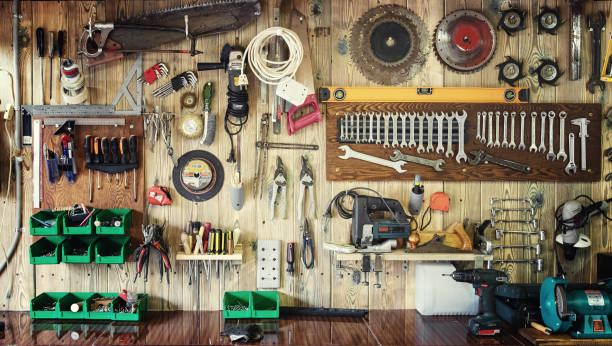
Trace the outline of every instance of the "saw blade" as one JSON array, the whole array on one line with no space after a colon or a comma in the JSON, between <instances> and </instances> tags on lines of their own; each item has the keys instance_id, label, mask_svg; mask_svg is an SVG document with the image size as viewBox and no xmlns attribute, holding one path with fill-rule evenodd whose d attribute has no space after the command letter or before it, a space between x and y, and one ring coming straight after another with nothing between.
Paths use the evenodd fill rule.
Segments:
<instances>
[{"instance_id":1,"label":"saw blade","mask_svg":"<svg viewBox=\"0 0 612 346\"><path fill-rule=\"evenodd\" d=\"M481 13L470 10L460 10L451 13L442 19L437 26L434 35L434 50L441 63L458 72L472 73L481 69L490 61L494 54L496 46L496 33L494 28L490 21Z\"/></svg>"},{"instance_id":2,"label":"saw blade","mask_svg":"<svg viewBox=\"0 0 612 346\"><path fill-rule=\"evenodd\" d=\"M353 24L350 37L350 45L351 59L365 77L375 82L385 85L392 85L401 83L414 77L422 68L429 52L428 33L422 19L409 9L396 5L382 5L368 11Z\"/></svg>"}]
</instances>

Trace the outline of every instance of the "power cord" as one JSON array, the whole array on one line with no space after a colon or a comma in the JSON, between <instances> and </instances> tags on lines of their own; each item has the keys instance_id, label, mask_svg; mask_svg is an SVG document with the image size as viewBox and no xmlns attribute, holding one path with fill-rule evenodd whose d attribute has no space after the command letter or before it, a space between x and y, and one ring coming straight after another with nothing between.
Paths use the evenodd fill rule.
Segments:
<instances>
[{"instance_id":1,"label":"power cord","mask_svg":"<svg viewBox=\"0 0 612 346\"><path fill-rule=\"evenodd\" d=\"M230 140L230 153L227 162L231 163L235 162L235 153L233 137L234 136L241 132L248 119L249 110L248 99L248 94L246 87L238 91L233 91L228 87L227 95L228 99L228 105L224 120L224 129Z\"/></svg>"}]
</instances>

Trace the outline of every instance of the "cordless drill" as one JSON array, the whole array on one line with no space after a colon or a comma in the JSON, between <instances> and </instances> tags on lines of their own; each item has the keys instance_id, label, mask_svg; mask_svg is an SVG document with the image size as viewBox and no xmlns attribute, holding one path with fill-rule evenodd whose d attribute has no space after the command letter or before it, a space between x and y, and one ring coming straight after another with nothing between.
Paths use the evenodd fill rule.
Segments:
<instances>
[{"instance_id":1,"label":"cordless drill","mask_svg":"<svg viewBox=\"0 0 612 346\"><path fill-rule=\"evenodd\" d=\"M501 327L502 323L495 313L495 291L498 286L507 282L508 278L504 272L490 269L470 269L472 270L455 271L450 274L443 274L443 276L451 276L456 282L462 282L471 283L475 289L476 293L480 298L480 305L483 313L475 317L470 318L468 322L468 328L471 333L477 336L492 336L501 333Z\"/></svg>"}]
</instances>

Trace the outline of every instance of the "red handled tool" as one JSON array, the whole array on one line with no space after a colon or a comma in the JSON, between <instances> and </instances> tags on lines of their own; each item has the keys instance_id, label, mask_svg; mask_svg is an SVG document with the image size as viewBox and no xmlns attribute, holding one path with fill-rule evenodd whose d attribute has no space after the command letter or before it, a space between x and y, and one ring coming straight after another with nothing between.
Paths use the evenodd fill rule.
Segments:
<instances>
[{"instance_id":1,"label":"red handled tool","mask_svg":"<svg viewBox=\"0 0 612 346\"><path fill-rule=\"evenodd\" d=\"M290 276L293 276L294 272L293 263L294 265L294 249L295 243L293 242L288 242L287 245L287 262L288 266L287 267L287 271Z\"/></svg>"}]
</instances>

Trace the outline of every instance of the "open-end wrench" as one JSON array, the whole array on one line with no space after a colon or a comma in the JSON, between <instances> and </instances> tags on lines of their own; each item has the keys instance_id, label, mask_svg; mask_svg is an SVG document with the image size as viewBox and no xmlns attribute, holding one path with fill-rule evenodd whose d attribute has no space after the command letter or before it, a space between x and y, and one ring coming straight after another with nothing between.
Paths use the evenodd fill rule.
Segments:
<instances>
[{"instance_id":1,"label":"open-end wrench","mask_svg":"<svg viewBox=\"0 0 612 346\"><path fill-rule=\"evenodd\" d=\"M392 118L393 132L392 144L390 145L394 148L398 146L399 146L398 135L398 126L397 121L399 116L400 115L396 112L391 115Z\"/></svg>"},{"instance_id":2,"label":"open-end wrench","mask_svg":"<svg viewBox=\"0 0 612 346\"><path fill-rule=\"evenodd\" d=\"M532 112L531 115L531 145L529 149L530 152L537 152L538 148L535 143L536 143L536 139L535 136L536 132L537 114L536 112Z\"/></svg>"},{"instance_id":3,"label":"open-end wrench","mask_svg":"<svg viewBox=\"0 0 612 346\"><path fill-rule=\"evenodd\" d=\"M432 160L414 156L404 154L399 150L395 150L390 158L391 161L401 161L410 162L418 164L432 167L435 171L440 172L444 170L440 167L446 163L443 159Z\"/></svg>"},{"instance_id":4,"label":"open-end wrench","mask_svg":"<svg viewBox=\"0 0 612 346\"><path fill-rule=\"evenodd\" d=\"M387 112L383 114L384 128L384 138L383 147L385 148L389 147L390 143L389 142L389 121L391 117L391 115Z\"/></svg>"},{"instance_id":5,"label":"open-end wrench","mask_svg":"<svg viewBox=\"0 0 612 346\"><path fill-rule=\"evenodd\" d=\"M504 235L505 234L516 234L529 235L529 236L533 235L537 235L539 240L540 241L544 241L546 238L545 233L546 232L541 230L537 231L519 231L511 230L511 231L500 229L496 229L495 232L495 236L496 240L500 240Z\"/></svg>"},{"instance_id":6,"label":"open-end wrench","mask_svg":"<svg viewBox=\"0 0 612 346\"><path fill-rule=\"evenodd\" d=\"M367 127L368 129L367 122L367 113L365 112L363 112L362 119L362 137L361 139L363 143L368 143L367 132Z\"/></svg>"},{"instance_id":7,"label":"open-end wrench","mask_svg":"<svg viewBox=\"0 0 612 346\"><path fill-rule=\"evenodd\" d=\"M540 255L541 253L541 245L539 244L528 244L526 245L495 245L493 246L493 250L499 249L503 250L504 249L518 249L516 248L523 249L531 249L535 250L535 255Z\"/></svg>"},{"instance_id":8,"label":"open-end wrench","mask_svg":"<svg viewBox=\"0 0 612 346\"><path fill-rule=\"evenodd\" d=\"M374 112L368 112L369 120L369 132L368 143L373 143L374 141L373 132L374 134Z\"/></svg>"},{"instance_id":9,"label":"open-end wrench","mask_svg":"<svg viewBox=\"0 0 612 346\"><path fill-rule=\"evenodd\" d=\"M508 120L508 113L509 112L505 111L503 113L503 140L501 146L503 148L507 148L508 146L507 134Z\"/></svg>"},{"instance_id":10,"label":"open-end wrench","mask_svg":"<svg viewBox=\"0 0 612 346\"><path fill-rule=\"evenodd\" d=\"M587 26L591 34L591 49L592 65L591 63L592 71L591 75L586 85L588 91L593 94L595 93L595 88L599 87L602 92L605 88L605 83L600 80L601 49L601 35L602 31L605 31L605 23L606 21L603 12L598 12L598 13L587 16Z\"/></svg>"},{"instance_id":11,"label":"open-end wrench","mask_svg":"<svg viewBox=\"0 0 612 346\"><path fill-rule=\"evenodd\" d=\"M538 220L534 219L524 220L519 219L513 220L502 219L502 220L491 219L491 226L495 228L495 225L499 223L500 224L521 223L533 226L533 230L538 229Z\"/></svg>"},{"instance_id":12,"label":"open-end wrench","mask_svg":"<svg viewBox=\"0 0 612 346\"><path fill-rule=\"evenodd\" d=\"M441 113L446 117L448 126L447 129L447 149L445 155L448 159L454 156L454 153L452 149L452 144L453 124L453 119L455 118L453 114L449 115L445 113Z\"/></svg>"},{"instance_id":13,"label":"open-end wrench","mask_svg":"<svg viewBox=\"0 0 612 346\"><path fill-rule=\"evenodd\" d=\"M402 125L402 133L401 137L402 139L400 145L402 148L409 146L408 145L406 141L406 122L407 114L404 112L403 111L400 115L400 117Z\"/></svg>"},{"instance_id":14,"label":"open-end wrench","mask_svg":"<svg viewBox=\"0 0 612 346\"><path fill-rule=\"evenodd\" d=\"M568 138L569 161L565 168L565 173L569 175L574 174L577 172L577 168L574 159L574 138L574 133L569 133Z\"/></svg>"},{"instance_id":15,"label":"open-end wrench","mask_svg":"<svg viewBox=\"0 0 612 346\"><path fill-rule=\"evenodd\" d=\"M428 153L434 151L433 142L433 125L434 117L435 117L434 113L431 115L427 115L429 114L425 113L426 119L427 120L428 138L427 142L428 142L426 149Z\"/></svg>"},{"instance_id":16,"label":"open-end wrench","mask_svg":"<svg viewBox=\"0 0 612 346\"><path fill-rule=\"evenodd\" d=\"M345 140L346 138L345 129L346 131L346 121L348 114L347 112L344 112L344 118L343 116L340 120L340 140Z\"/></svg>"},{"instance_id":17,"label":"open-end wrench","mask_svg":"<svg viewBox=\"0 0 612 346\"><path fill-rule=\"evenodd\" d=\"M427 112L422 115L419 113L417 113L417 118L419 122L419 141L417 149L417 153L423 153L425 150L423 143L424 120L426 116Z\"/></svg>"},{"instance_id":18,"label":"open-end wrench","mask_svg":"<svg viewBox=\"0 0 612 346\"><path fill-rule=\"evenodd\" d=\"M461 116L457 112L453 112L453 116L457 119L458 125L458 132L459 136L458 140L458 152L455 158L458 164L462 161L467 161L467 156L464 150L465 126L465 122L467 117L467 113L464 109Z\"/></svg>"},{"instance_id":19,"label":"open-end wrench","mask_svg":"<svg viewBox=\"0 0 612 346\"><path fill-rule=\"evenodd\" d=\"M354 140L354 133L353 129L354 125L354 112L351 112L350 119L350 124L348 128L348 134L349 132L348 139L350 140Z\"/></svg>"},{"instance_id":20,"label":"open-end wrench","mask_svg":"<svg viewBox=\"0 0 612 346\"><path fill-rule=\"evenodd\" d=\"M376 130L377 128L376 135L376 139L375 144L379 145L380 143L381 145L381 138L380 134L381 130L381 124L380 120L381 114L382 113L378 112L376 114L376 124L377 122Z\"/></svg>"},{"instance_id":21,"label":"open-end wrench","mask_svg":"<svg viewBox=\"0 0 612 346\"><path fill-rule=\"evenodd\" d=\"M521 119L520 130L520 142L518 146L518 149L521 150L525 150L526 147L524 141L524 130L525 124L526 112L522 111L520 114Z\"/></svg>"},{"instance_id":22,"label":"open-end wrench","mask_svg":"<svg viewBox=\"0 0 612 346\"><path fill-rule=\"evenodd\" d=\"M501 259L487 261L487 269L492 269L493 267L492 266L497 263L501 264L506 263L526 263L537 266L536 267L536 272L540 272L544 271L544 260L541 258L538 258L534 259Z\"/></svg>"},{"instance_id":23,"label":"open-end wrench","mask_svg":"<svg viewBox=\"0 0 612 346\"><path fill-rule=\"evenodd\" d=\"M487 112L482 112L482 132L480 138L480 142L484 144L485 142L486 144L486 124Z\"/></svg>"},{"instance_id":24,"label":"open-end wrench","mask_svg":"<svg viewBox=\"0 0 612 346\"><path fill-rule=\"evenodd\" d=\"M437 113L434 113L437 123L438 140L436 148L436 153L441 154L439 153L444 153L443 138L443 127L445 116L442 112L439 116ZM451 136L452 138L452 133Z\"/></svg>"},{"instance_id":25,"label":"open-end wrench","mask_svg":"<svg viewBox=\"0 0 612 346\"><path fill-rule=\"evenodd\" d=\"M355 143L360 143L360 126L361 112L355 112L356 121L355 130L356 131L355 138Z\"/></svg>"},{"instance_id":26,"label":"open-end wrench","mask_svg":"<svg viewBox=\"0 0 612 346\"><path fill-rule=\"evenodd\" d=\"M581 143L580 153L581 157L581 165L580 169L583 171L587 171L586 143L587 137L589 137L587 128L590 120L583 118L578 118L571 120L571 124L579 126L579 132L578 137L580 137Z\"/></svg>"},{"instance_id":27,"label":"open-end wrench","mask_svg":"<svg viewBox=\"0 0 612 346\"><path fill-rule=\"evenodd\" d=\"M515 127L515 122L516 112L512 111L510 115L511 116L510 135L511 139L509 145L507 146L511 149L512 149L516 148L515 139L515 135L514 131Z\"/></svg>"},{"instance_id":28,"label":"open-end wrench","mask_svg":"<svg viewBox=\"0 0 612 346\"><path fill-rule=\"evenodd\" d=\"M410 140L409 138L408 149L412 149L417 146L416 145L415 134L415 122L417 115L417 113L408 113L409 122Z\"/></svg>"},{"instance_id":29,"label":"open-end wrench","mask_svg":"<svg viewBox=\"0 0 612 346\"><path fill-rule=\"evenodd\" d=\"M538 152L544 153L546 152L545 139L545 125L547 116L547 112L541 112L540 119L541 117L541 125L540 144L538 148Z\"/></svg>"},{"instance_id":30,"label":"open-end wrench","mask_svg":"<svg viewBox=\"0 0 612 346\"><path fill-rule=\"evenodd\" d=\"M479 112L477 112L477 129L476 140L480 141L481 137L481 127L480 123L481 119L481 113Z\"/></svg>"},{"instance_id":31,"label":"open-end wrench","mask_svg":"<svg viewBox=\"0 0 612 346\"><path fill-rule=\"evenodd\" d=\"M373 156L355 151L347 145L343 145L338 148L346 153L338 158L346 160L352 158L372 163L391 168L395 169L399 173L403 173L407 171L401 168L407 162L403 161L392 161Z\"/></svg>"},{"instance_id":32,"label":"open-end wrench","mask_svg":"<svg viewBox=\"0 0 612 346\"><path fill-rule=\"evenodd\" d=\"M492 148L494 144L493 139L493 133L492 129L493 119L493 112L488 112L488 138L487 147Z\"/></svg>"},{"instance_id":33,"label":"open-end wrench","mask_svg":"<svg viewBox=\"0 0 612 346\"><path fill-rule=\"evenodd\" d=\"M472 155L472 158L467 159L467 162L471 165L478 165L488 163L496 164L514 170L527 174L531 173L532 170L530 166L528 165L513 161L493 156L487 153L482 150L474 150L469 153Z\"/></svg>"},{"instance_id":34,"label":"open-end wrench","mask_svg":"<svg viewBox=\"0 0 612 346\"><path fill-rule=\"evenodd\" d=\"M491 208L491 213L492 217L494 217L498 214L505 213L514 213L512 212L519 213L528 213L531 217L532 219L535 215L535 208L531 207L527 208L502 208L495 207Z\"/></svg>"},{"instance_id":35,"label":"open-end wrench","mask_svg":"<svg viewBox=\"0 0 612 346\"><path fill-rule=\"evenodd\" d=\"M499 133L500 121L500 113L501 112L497 111L495 113L496 120L495 125L495 141L493 146L497 148L500 147Z\"/></svg>"},{"instance_id":36,"label":"open-end wrench","mask_svg":"<svg viewBox=\"0 0 612 346\"><path fill-rule=\"evenodd\" d=\"M557 154L557 160L567 161L567 155L565 152L565 118L567 117L567 113L565 111L561 111L559 114L559 126L560 130L559 135L559 151Z\"/></svg>"},{"instance_id":37,"label":"open-end wrench","mask_svg":"<svg viewBox=\"0 0 612 346\"><path fill-rule=\"evenodd\" d=\"M554 111L549 111L548 115L549 123L549 151L546 157L547 160L556 160L556 155L554 152L554 119L556 115Z\"/></svg>"}]
</instances>

